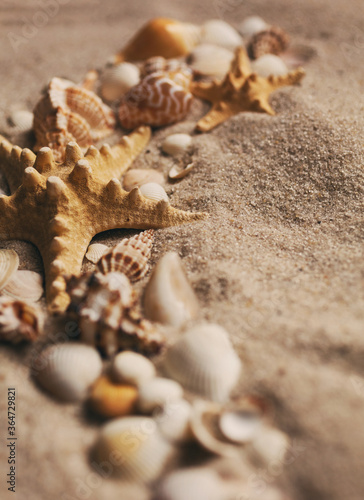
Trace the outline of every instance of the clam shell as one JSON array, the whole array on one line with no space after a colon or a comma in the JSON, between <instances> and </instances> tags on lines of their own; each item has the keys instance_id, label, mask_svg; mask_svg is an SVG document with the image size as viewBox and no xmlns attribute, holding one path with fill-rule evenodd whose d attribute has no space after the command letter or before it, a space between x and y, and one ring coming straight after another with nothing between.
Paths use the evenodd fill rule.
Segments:
<instances>
[{"instance_id":1,"label":"clam shell","mask_svg":"<svg viewBox=\"0 0 364 500\"><path fill-rule=\"evenodd\" d=\"M180 384L172 380L159 377L155 377L140 384L139 389L138 408L142 413L149 414L155 410L164 406L167 404L181 399L183 395L183 389Z\"/></svg>"},{"instance_id":2,"label":"clam shell","mask_svg":"<svg viewBox=\"0 0 364 500\"><path fill-rule=\"evenodd\" d=\"M17 270L12 277L3 290L2 289L3 293L7 295L16 299L30 301L35 302L39 300L43 294L44 291L42 283L43 283L43 278L39 273L31 271L25 270Z\"/></svg>"},{"instance_id":3,"label":"clam shell","mask_svg":"<svg viewBox=\"0 0 364 500\"><path fill-rule=\"evenodd\" d=\"M252 464L259 466L267 466L272 463L279 462L284 462L284 457L288 450L290 445L290 439L285 433L269 425L265 425L260 428L255 437L252 441L246 444L244 451L247 457L248 457Z\"/></svg>"},{"instance_id":4,"label":"clam shell","mask_svg":"<svg viewBox=\"0 0 364 500\"><path fill-rule=\"evenodd\" d=\"M232 51L233 51L244 43L239 33L229 24L219 19L213 19L204 23L202 27L202 38L201 43L206 43L223 47Z\"/></svg>"},{"instance_id":5,"label":"clam shell","mask_svg":"<svg viewBox=\"0 0 364 500\"><path fill-rule=\"evenodd\" d=\"M192 435L190 426L190 422L192 411L192 406L185 400L181 399L168 403L163 407L162 411L155 416L155 419L162 434L167 440L173 443L182 443L192 439Z\"/></svg>"},{"instance_id":6,"label":"clam shell","mask_svg":"<svg viewBox=\"0 0 364 500\"><path fill-rule=\"evenodd\" d=\"M94 243L94 244L89 245L87 252L85 256L89 261L95 264L99 261L104 254L109 250L109 247L106 245L98 243Z\"/></svg>"},{"instance_id":7,"label":"clam shell","mask_svg":"<svg viewBox=\"0 0 364 500\"><path fill-rule=\"evenodd\" d=\"M259 430L262 424L261 416L257 412L244 410L234 410L230 411L226 411L221 414L219 421L219 427L221 432L225 437L227 439L233 442L241 444L252 440Z\"/></svg>"},{"instance_id":8,"label":"clam shell","mask_svg":"<svg viewBox=\"0 0 364 500\"><path fill-rule=\"evenodd\" d=\"M190 146L192 142L192 138L189 134L178 133L177 134L173 134L169 136L163 141L162 146L162 151L172 156L177 156L184 153Z\"/></svg>"},{"instance_id":9,"label":"clam shell","mask_svg":"<svg viewBox=\"0 0 364 500\"><path fill-rule=\"evenodd\" d=\"M16 110L11 113L8 119L10 123L11 127L11 133L25 133L30 131L33 127L33 113L26 110Z\"/></svg>"},{"instance_id":10,"label":"clam shell","mask_svg":"<svg viewBox=\"0 0 364 500\"><path fill-rule=\"evenodd\" d=\"M184 178L194 167L194 163L191 163L184 167L182 167L178 165L174 165L170 170L168 175L171 180L174 180Z\"/></svg>"},{"instance_id":11,"label":"clam shell","mask_svg":"<svg viewBox=\"0 0 364 500\"><path fill-rule=\"evenodd\" d=\"M96 444L93 453L94 458L100 462L107 462L112 461L114 475L120 476L124 479L148 483L155 480L161 475L167 464L174 455L174 448L161 436L156 423L152 418L138 416L120 418L112 421L103 426L101 430Z\"/></svg>"},{"instance_id":12,"label":"clam shell","mask_svg":"<svg viewBox=\"0 0 364 500\"><path fill-rule=\"evenodd\" d=\"M91 390L88 402L93 411L105 417L117 417L131 414L134 410L138 396L138 391L134 386L112 382L108 377L102 376L96 381Z\"/></svg>"},{"instance_id":13,"label":"clam shell","mask_svg":"<svg viewBox=\"0 0 364 500\"><path fill-rule=\"evenodd\" d=\"M139 83L140 77L140 69L135 65L124 61L123 63L112 66L105 69L101 77L101 94L104 99L111 101L117 99L126 93L131 88Z\"/></svg>"},{"instance_id":14,"label":"clam shell","mask_svg":"<svg viewBox=\"0 0 364 500\"><path fill-rule=\"evenodd\" d=\"M203 75L212 76L219 78L223 78L229 71L234 55L231 51L225 48L209 44L201 44L200 46L196 47L189 57L190 66L195 71Z\"/></svg>"},{"instance_id":15,"label":"clam shell","mask_svg":"<svg viewBox=\"0 0 364 500\"><path fill-rule=\"evenodd\" d=\"M12 299L8 297L0 297L0 340L7 341L16 344L25 341L36 341L42 332L43 323L43 319L39 310L33 306L17 300Z\"/></svg>"},{"instance_id":16,"label":"clam shell","mask_svg":"<svg viewBox=\"0 0 364 500\"><path fill-rule=\"evenodd\" d=\"M187 279L181 264L181 260L176 252L169 252L162 257L154 269L150 279L145 290L143 300L144 309L146 316L153 321L172 326L180 326L188 320L195 318L198 314L199 308L196 296Z\"/></svg>"},{"instance_id":17,"label":"clam shell","mask_svg":"<svg viewBox=\"0 0 364 500\"><path fill-rule=\"evenodd\" d=\"M123 187L126 191L130 191L136 187L140 187L144 184L151 183L156 183L161 185L164 183L164 179L163 175L159 172L153 169L131 169L124 175L123 182Z\"/></svg>"},{"instance_id":18,"label":"clam shell","mask_svg":"<svg viewBox=\"0 0 364 500\"><path fill-rule=\"evenodd\" d=\"M152 362L140 354L129 351L125 351L116 355L112 363L111 372L112 379L120 383L128 383L137 386L146 381L156 376L156 370Z\"/></svg>"},{"instance_id":19,"label":"clam shell","mask_svg":"<svg viewBox=\"0 0 364 500\"><path fill-rule=\"evenodd\" d=\"M96 350L92 347L77 343L65 343L51 346L42 351L33 364L34 376L39 385L46 390L59 399L65 401L79 401L86 398L88 391L91 386L100 375L102 370L102 361L100 356Z\"/></svg>"},{"instance_id":20,"label":"clam shell","mask_svg":"<svg viewBox=\"0 0 364 500\"><path fill-rule=\"evenodd\" d=\"M169 201L167 194L163 187L161 185L154 182L144 184L140 187L140 191L143 196L148 199L154 201L160 201L162 200Z\"/></svg>"},{"instance_id":21,"label":"clam shell","mask_svg":"<svg viewBox=\"0 0 364 500\"><path fill-rule=\"evenodd\" d=\"M19 264L19 258L17 253L13 250L1 249L0 252L0 290L2 290L9 282L18 268Z\"/></svg>"},{"instance_id":22,"label":"clam shell","mask_svg":"<svg viewBox=\"0 0 364 500\"><path fill-rule=\"evenodd\" d=\"M182 335L180 339L167 351L162 365L169 376L181 383L183 387L214 401L223 402L227 400L232 389L237 383L241 369L241 363L231 344L226 331L222 327L212 324L204 324L195 326Z\"/></svg>"},{"instance_id":23,"label":"clam shell","mask_svg":"<svg viewBox=\"0 0 364 500\"><path fill-rule=\"evenodd\" d=\"M242 21L239 26L238 30L243 37L249 37L261 31L265 30L268 26L266 22L262 18L258 16L249 16Z\"/></svg>"},{"instance_id":24,"label":"clam shell","mask_svg":"<svg viewBox=\"0 0 364 500\"><path fill-rule=\"evenodd\" d=\"M273 54L266 54L251 62L252 71L263 77L267 77L271 75L278 76L287 74L289 70L288 69L284 61L280 57Z\"/></svg>"}]
</instances>

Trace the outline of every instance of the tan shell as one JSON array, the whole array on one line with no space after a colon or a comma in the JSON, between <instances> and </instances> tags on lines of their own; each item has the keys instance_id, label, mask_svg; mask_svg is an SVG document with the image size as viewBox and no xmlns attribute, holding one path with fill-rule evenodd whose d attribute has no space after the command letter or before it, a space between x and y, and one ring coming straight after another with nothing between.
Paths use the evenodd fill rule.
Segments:
<instances>
[{"instance_id":1,"label":"tan shell","mask_svg":"<svg viewBox=\"0 0 364 500\"><path fill-rule=\"evenodd\" d=\"M25 303L24 302L7 297L0 297L0 340L7 341L16 344L25 341L35 341L42 332L43 323L43 319L39 310L33 306Z\"/></svg>"},{"instance_id":2,"label":"tan shell","mask_svg":"<svg viewBox=\"0 0 364 500\"><path fill-rule=\"evenodd\" d=\"M99 261L104 254L109 250L109 247L106 245L98 243L94 243L94 244L89 245L87 252L85 256L89 261L95 264Z\"/></svg>"},{"instance_id":3,"label":"tan shell","mask_svg":"<svg viewBox=\"0 0 364 500\"><path fill-rule=\"evenodd\" d=\"M216 77L222 79L229 71L234 55L231 51L225 48L209 44L201 44L195 48L188 58L191 68L196 72L203 75Z\"/></svg>"},{"instance_id":4,"label":"tan shell","mask_svg":"<svg viewBox=\"0 0 364 500\"><path fill-rule=\"evenodd\" d=\"M162 148L163 152L172 156L177 156L185 153L187 149L191 146L192 142L192 138L190 135L182 133L178 133L176 134L172 134L165 138L162 144Z\"/></svg>"},{"instance_id":5,"label":"tan shell","mask_svg":"<svg viewBox=\"0 0 364 500\"><path fill-rule=\"evenodd\" d=\"M278 55L282 52L288 47L289 41L289 37L280 27L273 26L265 30L257 33L251 38L247 48L250 59L256 59L266 54L273 54Z\"/></svg>"},{"instance_id":6,"label":"tan shell","mask_svg":"<svg viewBox=\"0 0 364 500\"><path fill-rule=\"evenodd\" d=\"M143 196L148 199L154 201L158 202L163 200L164 201L169 202L169 199L167 194L163 187L159 184L150 182L152 183L148 183L144 184L140 187L140 191Z\"/></svg>"},{"instance_id":7,"label":"tan shell","mask_svg":"<svg viewBox=\"0 0 364 500\"><path fill-rule=\"evenodd\" d=\"M138 396L138 391L134 386L112 382L108 377L102 375L94 384L91 390L88 402L93 411L105 417L115 417L128 415L133 413Z\"/></svg>"},{"instance_id":8,"label":"tan shell","mask_svg":"<svg viewBox=\"0 0 364 500\"><path fill-rule=\"evenodd\" d=\"M250 37L255 34L262 31L267 29L268 27L267 23L259 16L249 16L242 21L239 26L238 30L243 37Z\"/></svg>"},{"instance_id":9,"label":"tan shell","mask_svg":"<svg viewBox=\"0 0 364 500\"><path fill-rule=\"evenodd\" d=\"M15 134L25 133L30 131L33 126L33 113L26 110L16 110L11 113L8 119L10 123L11 127L9 132Z\"/></svg>"},{"instance_id":10,"label":"tan shell","mask_svg":"<svg viewBox=\"0 0 364 500\"><path fill-rule=\"evenodd\" d=\"M39 273L26 270L17 270L2 291L5 294L16 299L34 302L38 301L42 296L44 292L43 285L43 277Z\"/></svg>"},{"instance_id":11,"label":"tan shell","mask_svg":"<svg viewBox=\"0 0 364 500\"><path fill-rule=\"evenodd\" d=\"M129 89L138 84L140 77L140 70L136 65L126 62L105 68L101 76L101 87L100 91L103 98L109 101L116 100L126 93Z\"/></svg>"},{"instance_id":12,"label":"tan shell","mask_svg":"<svg viewBox=\"0 0 364 500\"><path fill-rule=\"evenodd\" d=\"M162 408L167 404L181 399L183 396L183 389L180 384L170 379L159 377L154 377L140 384L139 388L138 407L141 412L145 414L150 414L155 410Z\"/></svg>"},{"instance_id":13,"label":"tan shell","mask_svg":"<svg viewBox=\"0 0 364 500\"><path fill-rule=\"evenodd\" d=\"M183 178L191 172L194 167L194 163L190 163L184 167L179 165L174 165L170 170L168 175L171 180L175 180Z\"/></svg>"},{"instance_id":14,"label":"tan shell","mask_svg":"<svg viewBox=\"0 0 364 500\"><path fill-rule=\"evenodd\" d=\"M154 169L131 169L124 175L123 180L123 187L126 191L130 191L136 187L140 187L144 184L151 183L156 183L162 185L164 184L164 178L162 174Z\"/></svg>"},{"instance_id":15,"label":"tan shell","mask_svg":"<svg viewBox=\"0 0 364 500\"><path fill-rule=\"evenodd\" d=\"M287 74L289 70L288 69L284 61L280 57L273 54L266 54L261 56L257 59L252 62L251 67L253 71L262 77L267 77L271 75L278 76Z\"/></svg>"},{"instance_id":16,"label":"tan shell","mask_svg":"<svg viewBox=\"0 0 364 500\"><path fill-rule=\"evenodd\" d=\"M152 362L141 354L130 351L123 351L115 356L112 363L111 370L111 376L113 381L120 383L129 384L137 386L146 381L156 376L156 370Z\"/></svg>"},{"instance_id":17,"label":"tan shell","mask_svg":"<svg viewBox=\"0 0 364 500\"><path fill-rule=\"evenodd\" d=\"M125 239L102 256L97 265L97 269L104 274L111 272L119 272L123 273L132 281L136 281L144 277L149 268L148 261L150 257L154 238L154 230L147 230L128 239Z\"/></svg>"},{"instance_id":18,"label":"tan shell","mask_svg":"<svg viewBox=\"0 0 364 500\"><path fill-rule=\"evenodd\" d=\"M17 253L13 250L0 249L0 290L2 290L9 282L18 268L19 264L19 258Z\"/></svg>"},{"instance_id":19,"label":"tan shell","mask_svg":"<svg viewBox=\"0 0 364 500\"><path fill-rule=\"evenodd\" d=\"M213 19L205 22L202 27L202 36L201 43L206 43L215 45L223 47L233 51L238 47L243 44L243 40L239 34L231 25L224 21L220 19Z\"/></svg>"}]
</instances>

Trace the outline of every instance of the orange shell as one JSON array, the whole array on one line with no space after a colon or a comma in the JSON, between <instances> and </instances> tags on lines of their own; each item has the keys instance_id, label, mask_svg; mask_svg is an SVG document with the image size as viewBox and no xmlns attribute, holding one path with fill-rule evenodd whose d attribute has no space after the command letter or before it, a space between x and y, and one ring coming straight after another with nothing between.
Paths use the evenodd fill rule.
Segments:
<instances>
[{"instance_id":1,"label":"orange shell","mask_svg":"<svg viewBox=\"0 0 364 500\"><path fill-rule=\"evenodd\" d=\"M91 390L89 401L90 407L97 413L105 417L114 417L123 416L131 414L134 410L138 396L138 390L134 386L116 383L114 383L105 376L101 376L95 383Z\"/></svg>"}]
</instances>

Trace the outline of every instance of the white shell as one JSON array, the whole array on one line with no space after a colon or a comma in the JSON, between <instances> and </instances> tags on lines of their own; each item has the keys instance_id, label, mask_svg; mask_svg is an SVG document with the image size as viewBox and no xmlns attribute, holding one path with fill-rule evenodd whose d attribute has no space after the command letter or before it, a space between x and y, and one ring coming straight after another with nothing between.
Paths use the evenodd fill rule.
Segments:
<instances>
[{"instance_id":1,"label":"white shell","mask_svg":"<svg viewBox=\"0 0 364 500\"><path fill-rule=\"evenodd\" d=\"M190 146L192 142L192 138L190 135L182 133L177 133L169 136L163 141L162 146L162 150L167 154L172 156L176 156L184 153Z\"/></svg>"},{"instance_id":2,"label":"white shell","mask_svg":"<svg viewBox=\"0 0 364 500\"><path fill-rule=\"evenodd\" d=\"M185 400L181 399L166 404L163 408L162 412L155 416L155 419L162 434L167 440L173 443L181 443L190 440L192 437L190 426L190 422L192 411L192 406Z\"/></svg>"},{"instance_id":3,"label":"white shell","mask_svg":"<svg viewBox=\"0 0 364 500\"><path fill-rule=\"evenodd\" d=\"M141 412L148 414L153 412L154 410L159 409L169 403L179 400L183 397L183 389L180 384L172 380L166 378L156 377L139 384L139 390L138 407Z\"/></svg>"},{"instance_id":4,"label":"white shell","mask_svg":"<svg viewBox=\"0 0 364 500\"><path fill-rule=\"evenodd\" d=\"M288 436L280 430L270 426L265 425L260 428L253 441L249 442L244 449L248 458L254 465L267 466L272 463L279 462L284 462L284 457L290 446L290 441Z\"/></svg>"},{"instance_id":5,"label":"white shell","mask_svg":"<svg viewBox=\"0 0 364 500\"><path fill-rule=\"evenodd\" d=\"M260 430L262 423L260 416L256 413L242 410L237 410L235 411L226 411L222 413L219 419L219 426L220 430L225 437L226 438L233 442L240 443L244 443L252 440Z\"/></svg>"},{"instance_id":6,"label":"white shell","mask_svg":"<svg viewBox=\"0 0 364 500\"><path fill-rule=\"evenodd\" d=\"M102 368L102 361L100 356L94 348L83 344L70 342L65 344L59 344L51 346L42 351L33 364L34 375L38 383L51 394L64 401L79 401L85 399L89 388L101 374Z\"/></svg>"},{"instance_id":7,"label":"white shell","mask_svg":"<svg viewBox=\"0 0 364 500\"><path fill-rule=\"evenodd\" d=\"M230 50L210 44L202 44L194 49L189 58L191 68L199 73L209 76L213 76L219 78L223 78L229 71L234 55Z\"/></svg>"},{"instance_id":8,"label":"white shell","mask_svg":"<svg viewBox=\"0 0 364 500\"><path fill-rule=\"evenodd\" d=\"M259 76L266 77L270 75L279 76L287 74L289 70L288 69L284 61L279 57L275 55L271 54L266 54L251 62L251 67L253 72L256 72Z\"/></svg>"},{"instance_id":9,"label":"white shell","mask_svg":"<svg viewBox=\"0 0 364 500\"><path fill-rule=\"evenodd\" d=\"M99 261L104 254L109 250L109 247L106 245L98 243L94 243L94 244L89 245L87 252L85 256L89 261L95 264Z\"/></svg>"},{"instance_id":10,"label":"white shell","mask_svg":"<svg viewBox=\"0 0 364 500\"><path fill-rule=\"evenodd\" d=\"M127 480L141 481L145 483L150 482L158 478L173 455L173 448L161 435L154 420L150 418L139 416L125 417L114 420L103 426L94 450L95 460L102 462L109 462L113 456L117 459L113 463L113 473Z\"/></svg>"},{"instance_id":11,"label":"white shell","mask_svg":"<svg viewBox=\"0 0 364 500\"><path fill-rule=\"evenodd\" d=\"M161 185L154 182L150 182L140 186L140 191L143 196L148 199L154 201L159 201L163 200L165 201L169 201L167 194L163 187Z\"/></svg>"},{"instance_id":12,"label":"white shell","mask_svg":"<svg viewBox=\"0 0 364 500\"><path fill-rule=\"evenodd\" d=\"M106 68L102 75L101 94L104 99L111 101L117 99L126 93L131 88L139 83L140 79L140 69L135 65L128 62L125 62Z\"/></svg>"},{"instance_id":13,"label":"white shell","mask_svg":"<svg viewBox=\"0 0 364 500\"><path fill-rule=\"evenodd\" d=\"M170 377L181 383L183 387L214 401L223 402L227 400L232 389L237 383L241 369L241 363L231 344L226 331L222 327L212 324L202 324L191 328L168 350L165 356L163 365L166 372Z\"/></svg>"},{"instance_id":14,"label":"white shell","mask_svg":"<svg viewBox=\"0 0 364 500\"><path fill-rule=\"evenodd\" d=\"M7 295L16 299L30 301L35 302L39 300L43 294L44 291L42 283L43 283L43 278L39 273L31 271L25 270L17 270L12 277L3 290L3 293Z\"/></svg>"},{"instance_id":15,"label":"white shell","mask_svg":"<svg viewBox=\"0 0 364 500\"><path fill-rule=\"evenodd\" d=\"M19 265L19 258L17 253L13 250L1 249L0 252L0 290L2 290L8 283L11 279L14 274L17 270Z\"/></svg>"},{"instance_id":16,"label":"white shell","mask_svg":"<svg viewBox=\"0 0 364 500\"><path fill-rule=\"evenodd\" d=\"M145 314L147 318L160 323L173 326L180 326L188 320L196 317L199 310L197 299L186 277L181 264L181 260L176 252L167 252L160 260L157 264L146 287L143 300Z\"/></svg>"},{"instance_id":17,"label":"white shell","mask_svg":"<svg viewBox=\"0 0 364 500\"><path fill-rule=\"evenodd\" d=\"M238 29L241 35L245 37L249 37L261 31L265 30L268 26L267 24L261 17L257 16L249 16L242 21L239 26Z\"/></svg>"},{"instance_id":18,"label":"white shell","mask_svg":"<svg viewBox=\"0 0 364 500\"><path fill-rule=\"evenodd\" d=\"M184 167L184 168L177 165L174 165L169 172L169 178L173 180L180 179L186 176L194 167L194 163L191 163Z\"/></svg>"},{"instance_id":19,"label":"white shell","mask_svg":"<svg viewBox=\"0 0 364 500\"><path fill-rule=\"evenodd\" d=\"M28 132L32 129L33 125L33 113L29 111L25 110L18 110L12 112L9 117L9 121L11 125L10 132L15 133L23 133Z\"/></svg>"},{"instance_id":20,"label":"white shell","mask_svg":"<svg viewBox=\"0 0 364 500\"><path fill-rule=\"evenodd\" d=\"M156 183L162 185L164 182L164 178L162 174L154 169L132 169L127 171L123 179L123 188L127 191L131 191L133 188L142 186L143 184L152 183Z\"/></svg>"},{"instance_id":21,"label":"white shell","mask_svg":"<svg viewBox=\"0 0 364 500\"><path fill-rule=\"evenodd\" d=\"M229 24L224 21L218 19L214 19L208 21L203 24L202 29L202 43L207 43L217 45L228 49L234 51L235 49L243 44L243 40L237 31Z\"/></svg>"},{"instance_id":22,"label":"white shell","mask_svg":"<svg viewBox=\"0 0 364 500\"><path fill-rule=\"evenodd\" d=\"M150 379L156 375L156 370L152 362L148 359L140 354L130 351L123 351L115 356L112 364L111 371L112 378L117 382L127 383L137 386Z\"/></svg>"}]
</instances>

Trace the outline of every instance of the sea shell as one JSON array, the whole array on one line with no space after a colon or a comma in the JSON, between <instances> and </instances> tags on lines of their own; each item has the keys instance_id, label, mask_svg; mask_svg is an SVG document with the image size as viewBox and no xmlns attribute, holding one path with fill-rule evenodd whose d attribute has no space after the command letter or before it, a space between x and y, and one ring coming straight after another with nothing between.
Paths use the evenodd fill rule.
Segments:
<instances>
[{"instance_id":1,"label":"sea shell","mask_svg":"<svg viewBox=\"0 0 364 500\"><path fill-rule=\"evenodd\" d=\"M190 108L193 97L189 91L189 87L192 77L192 72L188 67L186 70L174 72L158 72L148 75L137 85L130 89L121 101L119 109L119 119L122 126L127 129L132 129L140 125L149 125L158 127L174 123L184 119Z\"/></svg>"},{"instance_id":2,"label":"sea shell","mask_svg":"<svg viewBox=\"0 0 364 500\"><path fill-rule=\"evenodd\" d=\"M175 20L164 18L156 18L147 22L135 36L119 54L115 58L116 62L127 61L141 61L156 56L161 56L167 58L173 58L183 56L187 54L199 43L201 36L201 30L198 26L188 23L183 23Z\"/></svg>"},{"instance_id":3,"label":"sea shell","mask_svg":"<svg viewBox=\"0 0 364 500\"><path fill-rule=\"evenodd\" d=\"M290 439L285 433L269 425L264 425L259 430L253 440L245 445L244 452L251 462L255 465L264 467L277 462L283 462L290 445Z\"/></svg>"},{"instance_id":4,"label":"sea shell","mask_svg":"<svg viewBox=\"0 0 364 500\"><path fill-rule=\"evenodd\" d=\"M16 344L25 341L36 341L42 331L43 323L43 319L40 314L40 311L33 306L20 301L5 297L0 297L0 340L7 341Z\"/></svg>"},{"instance_id":5,"label":"sea shell","mask_svg":"<svg viewBox=\"0 0 364 500\"><path fill-rule=\"evenodd\" d=\"M164 57L156 56L146 60L143 65L140 72L141 78L156 72L161 72L166 73L183 71L188 73L188 67L185 63L178 59L165 59Z\"/></svg>"},{"instance_id":6,"label":"sea shell","mask_svg":"<svg viewBox=\"0 0 364 500\"><path fill-rule=\"evenodd\" d=\"M154 416L154 417L163 436L169 441L173 443L183 443L192 439L192 435L190 425L192 410L190 403L183 399L179 399L168 403L164 405L161 412Z\"/></svg>"},{"instance_id":7,"label":"sea shell","mask_svg":"<svg viewBox=\"0 0 364 500\"><path fill-rule=\"evenodd\" d=\"M185 166L175 165L171 168L168 175L171 180L175 180L180 179L186 176L194 167L194 163L189 163L189 164Z\"/></svg>"},{"instance_id":8,"label":"sea shell","mask_svg":"<svg viewBox=\"0 0 364 500\"><path fill-rule=\"evenodd\" d=\"M284 62L280 57L273 54L266 54L251 62L253 63L251 65L253 71L259 75L263 77L267 77L271 75L278 76L287 74L289 70Z\"/></svg>"},{"instance_id":9,"label":"sea shell","mask_svg":"<svg viewBox=\"0 0 364 500\"><path fill-rule=\"evenodd\" d=\"M212 76L222 79L228 72L234 57L234 53L225 48L209 44L201 44L195 48L188 58L191 68L196 72L203 75Z\"/></svg>"},{"instance_id":10,"label":"sea shell","mask_svg":"<svg viewBox=\"0 0 364 500\"><path fill-rule=\"evenodd\" d=\"M116 100L126 93L129 89L138 84L140 79L140 70L136 65L126 62L106 68L101 76L101 86L100 91L103 98L109 101Z\"/></svg>"},{"instance_id":11,"label":"sea shell","mask_svg":"<svg viewBox=\"0 0 364 500\"><path fill-rule=\"evenodd\" d=\"M11 126L10 132L16 134L29 132L33 126L33 113L26 110L17 110L12 112L8 118L8 120Z\"/></svg>"},{"instance_id":12,"label":"sea shell","mask_svg":"<svg viewBox=\"0 0 364 500\"><path fill-rule=\"evenodd\" d=\"M143 303L146 316L153 321L172 326L180 326L188 320L197 317L199 310L197 299L194 292L191 287L182 268L181 260L176 252L169 252L161 258L153 271L144 293Z\"/></svg>"},{"instance_id":13,"label":"sea shell","mask_svg":"<svg viewBox=\"0 0 364 500\"><path fill-rule=\"evenodd\" d=\"M91 390L88 402L93 411L105 417L117 417L131 414L134 410L138 396L138 391L134 386L130 385L115 383L110 380L107 376L102 376L96 381Z\"/></svg>"},{"instance_id":14,"label":"sea shell","mask_svg":"<svg viewBox=\"0 0 364 500\"><path fill-rule=\"evenodd\" d=\"M86 398L88 391L91 386L100 375L102 370L102 360L96 350L92 347L77 343L64 343L50 346L40 353L33 364L34 376L38 383L46 390L59 399L65 401L79 401Z\"/></svg>"},{"instance_id":15,"label":"sea shell","mask_svg":"<svg viewBox=\"0 0 364 500\"><path fill-rule=\"evenodd\" d=\"M180 384L172 380L159 377L155 377L144 382L139 385L139 389L138 408L142 413L149 414L167 404L181 399L183 395L183 389Z\"/></svg>"},{"instance_id":16,"label":"sea shell","mask_svg":"<svg viewBox=\"0 0 364 500\"><path fill-rule=\"evenodd\" d=\"M147 230L128 239L124 239L117 245L102 256L97 265L97 269L104 274L111 272L119 272L124 274L132 281L136 281L144 277L149 268L148 261L150 257L154 238L154 230Z\"/></svg>"},{"instance_id":17,"label":"sea shell","mask_svg":"<svg viewBox=\"0 0 364 500\"><path fill-rule=\"evenodd\" d=\"M106 356L112 356L117 352L124 349L129 349L148 354L158 353L164 346L164 338L149 321L142 318L136 307L137 298L127 277L121 273L112 272L105 275L98 273L86 273L78 277L73 276L68 280L67 287L71 300L68 310L69 315L78 321L81 333L80 340L90 345L97 346Z\"/></svg>"},{"instance_id":18,"label":"sea shell","mask_svg":"<svg viewBox=\"0 0 364 500\"><path fill-rule=\"evenodd\" d=\"M19 258L17 253L13 250L1 249L0 252L0 290L2 290L9 282L17 270L19 265Z\"/></svg>"},{"instance_id":19,"label":"sea shell","mask_svg":"<svg viewBox=\"0 0 364 500\"><path fill-rule=\"evenodd\" d=\"M250 40L247 48L250 59L256 59L260 57L265 54L273 54L278 55L282 52L288 47L289 41L289 37L280 27L273 26L268 29L257 33Z\"/></svg>"},{"instance_id":20,"label":"sea shell","mask_svg":"<svg viewBox=\"0 0 364 500\"><path fill-rule=\"evenodd\" d=\"M237 383L241 369L241 363L231 344L226 331L220 326L213 324L199 324L186 331L181 337L167 352L163 361L163 366L168 376L178 381L186 388L214 401L223 402L227 400L232 389Z\"/></svg>"},{"instance_id":21,"label":"sea shell","mask_svg":"<svg viewBox=\"0 0 364 500\"><path fill-rule=\"evenodd\" d=\"M257 16L249 16L242 21L239 26L238 30L243 37L250 37L255 34L262 31L267 29L268 25L261 17Z\"/></svg>"},{"instance_id":22,"label":"sea shell","mask_svg":"<svg viewBox=\"0 0 364 500\"><path fill-rule=\"evenodd\" d=\"M162 148L163 152L172 156L177 156L182 154L191 146L192 142L192 138L190 135L182 133L178 133L170 135L164 140L162 144Z\"/></svg>"},{"instance_id":23,"label":"sea shell","mask_svg":"<svg viewBox=\"0 0 364 500\"><path fill-rule=\"evenodd\" d=\"M55 157L58 161L63 161L67 144L72 141L77 143L80 147L84 149L111 134L115 126L115 119L113 111L101 101L99 97L91 91L59 78L53 78L49 83L46 94L38 103L34 110L34 130L37 141L35 148L36 151L46 146L51 148Z\"/></svg>"},{"instance_id":24,"label":"sea shell","mask_svg":"<svg viewBox=\"0 0 364 500\"><path fill-rule=\"evenodd\" d=\"M231 25L224 21L219 19L212 19L204 23L202 27L202 38L201 43L206 43L223 47L233 51L239 46L243 45L243 40L239 34Z\"/></svg>"},{"instance_id":25,"label":"sea shell","mask_svg":"<svg viewBox=\"0 0 364 500\"><path fill-rule=\"evenodd\" d=\"M14 274L10 280L2 291L5 294L16 299L30 301L35 302L39 300L43 294L44 291L42 283L43 283L43 277L39 273L31 271L25 270L17 270Z\"/></svg>"},{"instance_id":26,"label":"sea shell","mask_svg":"<svg viewBox=\"0 0 364 500\"><path fill-rule=\"evenodd\" d=\"M99 261L104 254L109 250L109 247L106 245L98 243L94 243L94 244L89 245L87 252L85 256L89 261L95 264Z\"/></svg>"},{"instance_id":27,"label":"sea shell","mask_svg":"<svg viewBox=\"0 0 364 500\"><path fill-rule=\"evenodd\" d=\"M142 185L140 188L140 193L146 198L153 201L159 201L163 200L169 202L169 200L166 192L163 187L159 184L150 182L152 183L147 183Z\"/></svg>"},{"instance_id":28,"label":"sea shell","mask_svg":"<svg viewBox=\"0 0 364 500\"><path fill-rule=\"evenodd\" d=\"M123 187L126 191L130 191L136 187L140 187L144 184L151 183L156 183L162 185L164 182L164 178L162 174L154 169L131 169L124 175L123 180Z\"/></svg>"},{"instance_id":29,"label":"sea shell","mask_svg":"<svg viewBox=\"0 0 364 500\"><path fill-rule=\"evenodd\" d=\"M93 451L93 458L100 462L111 462L113 466L113 473L125 479L133 481L140 481L146 483L156 480L162 473L168 463L174 455L174 448L161 436L156 423L152 418L138 416L124 417L112 421L103 426Z\"/></svg>"},{"instance_id":30,"label":"sea shell","mask_svg":"<svg viewBox=\"0 0 364 500\"><path fill-rule=\"evenodd\" d=\"M129 384L137 386L146 381L156 376L156 370L152 362L148 359L140 354L129 351L123 351L115 356L112 363L111 370L111 377L116 382Z\"/></svg>"},{"instance_id":31,"label":"sea shell","mask_svg":"<svg viewBox=\"0 0 364 500\"><path fill-rule=\"evenodd\" d=\"M223 411L219 419L219 427L221 432L225 438L233 442L241 444L252 440L261 428L262 422L261 413L247 409L236 409L238 410Z\"/></svg>"}]
</instances>

